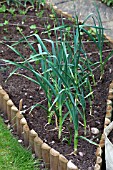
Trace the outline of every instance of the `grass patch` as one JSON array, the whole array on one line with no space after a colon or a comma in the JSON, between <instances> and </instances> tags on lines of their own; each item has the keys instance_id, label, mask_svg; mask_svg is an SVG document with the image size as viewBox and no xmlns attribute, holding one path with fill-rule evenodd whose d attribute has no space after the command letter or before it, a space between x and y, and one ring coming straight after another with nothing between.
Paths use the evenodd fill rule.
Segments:
<instances>
[{"instance_id":1,"label":"grass patch","mask_svg":"<svg viewBox=\"0 0 113 170\"><path fill-rule=\"evenodd\" d=\"M32 157L31 153L27 150L23 148L13 136L4 124L2 118L0 118L0 170L7 170L5 169L12 170L39 170L39 168L35 166L34 165L34 159Z\"/></svg>"}]
</instances>

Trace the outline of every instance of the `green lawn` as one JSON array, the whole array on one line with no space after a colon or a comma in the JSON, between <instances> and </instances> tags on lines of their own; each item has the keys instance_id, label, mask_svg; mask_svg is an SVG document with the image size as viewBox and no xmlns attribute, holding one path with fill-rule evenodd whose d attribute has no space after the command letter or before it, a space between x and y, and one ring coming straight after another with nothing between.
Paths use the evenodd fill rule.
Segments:
<instances>
[{"instance_id":1,"label":"green lawn","mask_svg":"<svg viewBox=\"0 0 113 170\"><path fill-rule=\"evenodd\" d=\"M13 136L4 124L0 116L0 170L31 170L39 170L39 168L34 167L34 161L32 157L32 154L21 146L18 142ZM37 164L38 166L38 163Z\"/></svg>"}]
</instances>

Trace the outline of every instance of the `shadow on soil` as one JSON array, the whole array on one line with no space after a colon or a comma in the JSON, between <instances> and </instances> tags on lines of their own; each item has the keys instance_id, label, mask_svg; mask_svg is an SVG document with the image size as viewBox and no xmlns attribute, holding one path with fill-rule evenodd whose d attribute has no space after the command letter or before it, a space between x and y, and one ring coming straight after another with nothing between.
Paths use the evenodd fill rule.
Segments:
<instances>
[{"instance_id":1,"label":"shadow on soil","mask_svg":"<svg viewBox=\"0 0 113 170\"><path fill-rule=\"evenodd\" d=\"M106 169L105 156L105 147L101 150L103 151L102 154L102 165L101 169L103 170L107 170Z\"/></svg>"}]
</instances>

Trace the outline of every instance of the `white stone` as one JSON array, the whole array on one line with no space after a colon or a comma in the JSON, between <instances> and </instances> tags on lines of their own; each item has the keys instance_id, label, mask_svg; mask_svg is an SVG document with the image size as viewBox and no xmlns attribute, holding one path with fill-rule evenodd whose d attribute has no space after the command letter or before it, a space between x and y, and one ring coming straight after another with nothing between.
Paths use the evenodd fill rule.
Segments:
<instances>
[{"instance_id":1,"label":"white stone","mask_svg":"<svg viewBox=\"0 0 113 170\"><path fill-rule=\"evenodd\" d=\"M98 129L94 127L91 128L91 133L95 135L99 134L99 129Z\"/></svg>"},{"instance_id":2,"label":"white stone","mask_svg":"<svg viewBox=\"0 0 113 170\"><path fill-rule=\"evenodd\" d=\"M22 143L22 140L18 140L19 143Z\"/></svg>"},{"instance_id":3,"label":"white stone","mask_svg":"<svg viewBox=\"0 0 113 170\"><path fill-rule=\"evenodd\" d=\"M79 152L79 154L82 158L84 155L84 153L83 152Z\"/></svg>"},{"instance_id":4,"label":"white stone","mask_svg":"<svg viewBox=\"0 0 113 170\"><path fill-rule=\"evenodd\" d=\"M9 120L5 120L4 123L7 123L5 124L9 123Z\"/></svg>"}]
</instances>

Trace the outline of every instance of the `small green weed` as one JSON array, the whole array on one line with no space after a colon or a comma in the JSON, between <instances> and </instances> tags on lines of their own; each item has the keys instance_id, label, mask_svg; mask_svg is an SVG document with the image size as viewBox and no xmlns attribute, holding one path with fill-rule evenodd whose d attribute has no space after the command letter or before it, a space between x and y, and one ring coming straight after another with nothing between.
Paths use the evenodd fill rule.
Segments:
<instances>
[{"instance_id":1,"label":"small green weed","mask_svg":"<svg viewBox=\"0 0 113 170\"><path fill-rule=\"evenodd\" d=\"M0 13L5 13L6 11L6 6L3 4L0 8Z\"/></svg>"},{"instance_id":2,"label":"small green weed","mask_svg":"<svg viewBox=\"0 0 113 170\"><path fill-rule=\"evenodd\" d=\"M105 3L109 6L113 5L113 0L103 0L101 1Z\"/></svg>"},{"instance_id":3,"label":"small green weed","mask_svg":"<svg viewBox=\"0 0 113 170\"><path fill-rule=\"evenodd\" d=\"M12 8L12 7L7 11L10 12L14 17L15 13L15 8Z\"/></svg>"}]
</instances>

